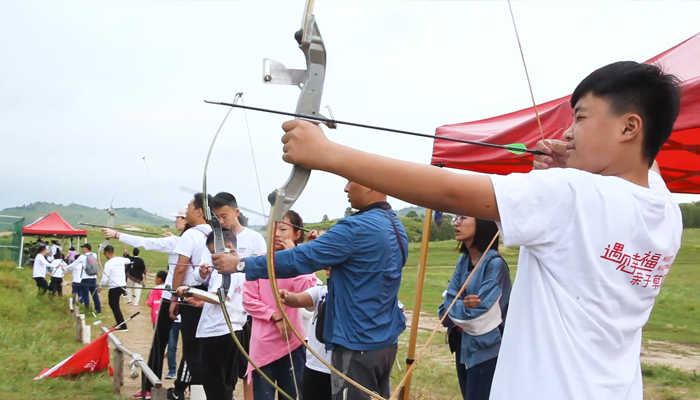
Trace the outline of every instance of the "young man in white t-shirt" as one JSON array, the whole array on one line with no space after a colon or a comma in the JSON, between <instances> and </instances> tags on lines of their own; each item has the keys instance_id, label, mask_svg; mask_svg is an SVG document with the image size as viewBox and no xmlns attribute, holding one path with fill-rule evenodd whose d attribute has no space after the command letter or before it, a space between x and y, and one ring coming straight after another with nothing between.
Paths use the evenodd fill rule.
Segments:
<instances>
[{"instance_id":1,"label":"young man in white t-shirt","mask_svg":"<svg viewBox=\"0 0 700 400\"><path fill-rule=\"evenodd\" d=\"M125 271L126 267L131 261L127 258L115 256L113 245L107 245L104 249L104 255L108 260L104 265L103 274L97 290L99 294L103 286L108 285L109 289L108 294L108 302L116 321L117 325L123 324L124 320L123 314L120 308L120 301L121 297L126 291L126 276ZM116 330L121 331L128 331L126 323Z\"/></svg>"},{"instance_id":2,"label":"young man in white t-shirt","mask_svg":"<svg viewBox=\"0 0 700 400\"><path fill-rule=\"evenodd\" d=\"M200 341L200 351L203 385L207 398L226 400L232 399L232 395L239 378L243 378L241 372L245 373L247 361L240 353L232 337L220 305L189 298L188 303L204 307L197 329L197 337ZM227 309L234 333L242 344L245 340L244 327L247 321L247 314L242 305L243 287L245 280L244 274L234 272L231 276L231 280L227 295L228 304ZM214 232L207 237L207 245L209 252L205 254L203 264L195 275L197 281L202 282L208 281L208 292L216 293L222 285L222 275L211 267L211 254L214 250ZM237 239L228 228L223 228L226 247L235 250ZM244 245L249 247L248 236Z\"/></svg>"},{"instance_id":3,"label":"young man in white t-shirt","mask_svg":"<svg viewBox=\"0 0 700 400\"><path fill-rule=\"evenodd\" d=\"M178 254L178 260L173 275L172 287L177 288L181 286L191 286L205 291L207 286L198 284L194 279L195 270L189 264L197 265L202 263L204 253L209 252L206 248L206 239L211 230L204 217L203 206L203 195L198 192L190 202L186 214L187 224L192 227L185 231L177 242L174 252ZM175 382L173 390L169 394L169 398L179 400L184 398L184 392L188 386L202 384L199 341L196 337L196 330L203 310L199 307L186 306L180 307L178 302L172 301L170 305L170 316L174 321L179 313L181 317L182 358L178 372L178 378Z\"/></svg>"},{"instance_id":4,"label":"young man in white t-shirt","mask_svg":"<svg viewBox=\"0 0 700 400\"><path fill-rule=\"evenodd\" d=\"M504 336L492 387L490 400L591 400L642 400L643 392L640 358L642 332L664 279L681 245L682 223L680 211L654 165L654 159L671 133L680 108L680 92L677 78L663 73L657 66L632 62L617 62L594 71L578 85L571 98L575 122L564 132L565 144L548 141L537 146L548 155L537 159L534 167L547 169L505 176L455 174L447 170L392 159L362 152L330 142L319 127L301 119L284 123L284 160L307 168L327 171L413 204L459 215L466 215L499 222L505 246L522 246Z\"/></svg>"},{"instance_id":5,"label":"young man in white t-shirt","mask_svg":"<svg viewBox=\"0 0 700 400\"><path fill-rule=\"evenodd\" d=\"M236 253L241 259L256 255L266 254L267 249L265 238L258 232L243 226L240 222L239 217L240 213L235 196L226 192L221 192L212 198L210 206L222 226L232 231L236 238ZM221 310L218 305L205 304L202 318L198 332L198 336L200 330L207 330L209 326L218 326L217 332L227 332L232 346L236 347L232 340ZM236 358L236 379L242 379L244 386L244 398L253 400L253 384L244 379L248 362L239 354ZM241 343L246 351L249 351L252 318L247 314L241 330ZM231 274L233 286L235 279L241 279L245 281L244 274ZM212 275L212 280L218 275L218 286L221 282L219 273L215 271ZM207 321L204 327L202 323L206 316ZM243 301L237 297L235 301ZM207 262L212 265L211 259ZM204 350L203 357L207 356Z\"/></svg>"}]
</instances>

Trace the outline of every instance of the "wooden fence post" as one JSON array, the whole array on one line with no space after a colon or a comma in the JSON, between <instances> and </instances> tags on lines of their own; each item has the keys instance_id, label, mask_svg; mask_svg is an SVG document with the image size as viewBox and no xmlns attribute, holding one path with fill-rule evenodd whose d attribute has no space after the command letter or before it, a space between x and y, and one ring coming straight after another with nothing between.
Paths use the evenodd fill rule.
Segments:
<instances>
[{"instance_id":1,"label":"wooden fence post","mask_svg":"<svg viewBox=\"0 0 700 400\"><path fill-rule=\"evenodd\" d=\"M78 314L75 321L76 329L76 339L78 342L82 342L82 327L84 319L84 315L82 314Z\"/></svg>"},{"instance_id":2,"label":"wooden fence post","mask_svg":"<svg viewBox=\"0 0 700 400\"><path fill-rule=\"evenodd\" d=\"M122 351L115 347L113 356L114 362L113 366L114 370L113 387L113 392L116 394L120 394L121 388L123 385L123 374L124 358L124 354Z\"/></svg>"}]
</instances>

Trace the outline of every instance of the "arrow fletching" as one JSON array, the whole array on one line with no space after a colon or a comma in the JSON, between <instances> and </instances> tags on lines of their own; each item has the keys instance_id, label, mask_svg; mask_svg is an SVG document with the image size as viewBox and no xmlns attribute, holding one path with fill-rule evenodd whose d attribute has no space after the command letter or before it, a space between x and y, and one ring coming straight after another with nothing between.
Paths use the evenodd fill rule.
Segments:
<instances>
[{"instance_id":1,"label":"arrow fletching","mask_svg":"<svg viewBox=\"0 0 700 400\"><path fill-rule=\"evenodd\" d=\"M522 143L514 143L505 145L507 147L506 150L514 154L518 155L523 154L528 150L526 145ZM521 149L524 151L515 150L515 148Z\"/></svg>"}]
</instances>

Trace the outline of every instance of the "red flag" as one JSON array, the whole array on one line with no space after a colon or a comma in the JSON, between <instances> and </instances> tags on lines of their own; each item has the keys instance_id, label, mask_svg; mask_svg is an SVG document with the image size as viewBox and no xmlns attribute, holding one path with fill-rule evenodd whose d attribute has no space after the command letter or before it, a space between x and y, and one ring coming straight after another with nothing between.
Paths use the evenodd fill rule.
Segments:
<instances>
[{"instance_id":1,"label":"red flag","mask_svg":"<svg viewBox=\"0 0 700 400\"><path fill-rule=\"evenodd\" d=\"M45 369L33 380L38 380L46 378L50 378L67 375L76 375L83 372L91 372L100 371L106 368L109 364L109 348L107 340L109 332L115 330L113 329L106 333L104 333L99 337L80 350L50 369Z\"/></svg>"}]
</instances>

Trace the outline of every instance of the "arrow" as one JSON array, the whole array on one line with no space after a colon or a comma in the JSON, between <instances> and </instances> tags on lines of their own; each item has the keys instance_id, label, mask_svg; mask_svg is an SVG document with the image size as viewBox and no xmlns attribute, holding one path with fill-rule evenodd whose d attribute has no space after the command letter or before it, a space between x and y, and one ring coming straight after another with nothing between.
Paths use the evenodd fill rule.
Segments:
<instances>
[{"instance_id":1,"label":"arrow","mask_svg":"<svg viewBox=\"0 0 700 400\"><path fill-rule=\"evenodd\" d=\"M529 149L523 143L517 143L501 145L456 138L432 135L389 128L380 127L357 123L343 121L321 117L317 117L275 110L273 110L237 104L204 100L208 104L220 105L262 112L283 115L322 123L333 130L339 125L343 125L402 134L434 139L451 141L481 146L504 149L514 154L518 154L529 153L535 155L545 155L542 151Z\"/></svg>"}]
</instances>

